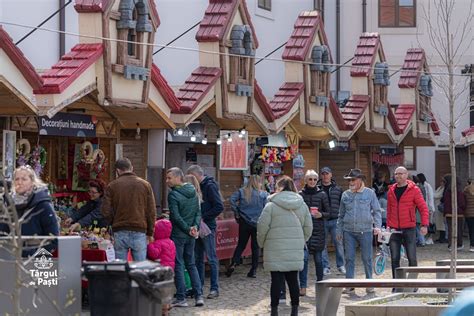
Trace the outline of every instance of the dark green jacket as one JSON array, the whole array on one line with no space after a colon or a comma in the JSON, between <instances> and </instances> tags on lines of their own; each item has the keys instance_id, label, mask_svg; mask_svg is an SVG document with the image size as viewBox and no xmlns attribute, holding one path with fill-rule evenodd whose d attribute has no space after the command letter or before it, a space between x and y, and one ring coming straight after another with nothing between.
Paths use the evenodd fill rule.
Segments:
<instances>
[{"instance_id":1,"label":"dark green jacket","mask_svg":"<svg viewBox=\"0 0 474 316\"><path fill-rule=\"evenodd\" d=\"M200 207L198 196L193 185L185 183L182 185L173 187L171 191L168 195L168 204L170 212L170 220L173 226L171 237L172 239L177 238L185 239L194 237L189 235L190 228L193 226L199 227L200 221L201 220Z\"/></svg>"}]
</instances>

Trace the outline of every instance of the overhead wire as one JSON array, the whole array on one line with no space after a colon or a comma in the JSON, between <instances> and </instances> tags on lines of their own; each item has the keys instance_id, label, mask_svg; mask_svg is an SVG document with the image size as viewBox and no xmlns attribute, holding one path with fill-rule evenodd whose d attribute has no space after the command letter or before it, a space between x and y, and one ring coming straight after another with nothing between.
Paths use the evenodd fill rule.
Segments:
<instances>
[{"instance_id":1,"label":"overhead wire","mask_svg":"<svg viewBox=\"0 0 474 316\"><path fill-rule=\"evenodd\" d=\"M144 42L131 41L92 35L88 35L42 27L33 26L19 23L4 21L0 21L0 24L33 29L54 33L62 33L69 36L73 36L81 38L98 39L96 40L127 43L138 45L149 46L185 51L195 52L207 54L220 55L231 57L237 57L253 59L259 59L259 62L263 60L267 61L284 62L288 62L305 65L322 65L343 68L341 67L351 68L355 67L360 70L364 69L371 70L379 69L379 67L366 66L329 63L315 63L311 61L307 61L285 60L281 58L268 57L250 56L236 54L205 50L197 48L184 47L180 46L173 46L165 44L148 43ZM470 74L439 72L430 72L429 75L442 76L470 77ZM420 73L425 74L425 71L413 70L405 70L411 73ZM398 68L388 68L388 72L397 72L401 70Z\"/></svg>"}]
</instances>

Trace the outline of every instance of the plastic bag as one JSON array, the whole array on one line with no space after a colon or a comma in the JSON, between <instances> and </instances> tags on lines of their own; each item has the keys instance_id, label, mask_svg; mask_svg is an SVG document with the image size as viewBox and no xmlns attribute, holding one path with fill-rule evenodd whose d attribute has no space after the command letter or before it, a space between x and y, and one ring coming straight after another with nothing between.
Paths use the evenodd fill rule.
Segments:
<instances>
[{"instance_id":1,"label":"plastic bag","mask_svg":"<svg viewBox=\"0 0 474 316\"><path fill-rule=\"evenodd\" d=\"M211 234L211 231L207 224L202 220L201 220L199 232L199 236L200 238L204 238Z\"/></svg>"}]
</instances>

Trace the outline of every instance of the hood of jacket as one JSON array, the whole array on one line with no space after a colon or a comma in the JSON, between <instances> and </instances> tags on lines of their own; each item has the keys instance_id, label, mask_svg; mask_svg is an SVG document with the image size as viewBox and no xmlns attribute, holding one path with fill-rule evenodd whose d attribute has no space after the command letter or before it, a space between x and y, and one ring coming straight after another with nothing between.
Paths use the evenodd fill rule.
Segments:
<instances>
[{"instance_id":1,"label":"hood of jacket","mask_svg":"<svg viewBox=\"0 0 474 316\"><path fill-rule=\"evenodd\" d=\"M185 197L189 199L195 197L196 195L196 191L193 185L189 183L185 183L182 185L173 187L172 190L177 192Z\"/></svg>"},{"instance_id":2,"label":"hood of jacket","mask_svg":"<svg viewBox=\"0 0 474 316\"><path fill-rule=\"evenodd\" d=\"M215 179L213 177L209 176L205 176L201 182L200 184L201 188L204 187L210 183L216 183Z\"/></svg>"},{"instance_id":3,"label":"hood of jacket","mask_svg":"<svg viewBox=\"0 0 474 316\"><path fill-rule=\"evenodd\" d=\"M304 201L302 197L298 194L294 192L286 191L281 191L283 192L276 193L270 196L269 195L268 201L274 203L280 207L286 210L292 210L299 209L304 203Z\"/></svg>"},{"instance_id":4,"label":"hood of jacket","mask_svg":"<svg viewBox=\"0 0 474 316\"><path fill-rule=\"evenodd\" d=\"M160 219L162 220L158 220L155 224L154 237L155 240L164 239L169 239L171 235L172 229L172 224L169 220L165 219Z\"/></svg>"},{"instance_id":5,"label":"hood of jacket","mask_svg":"<svg viewBox=\"0 0 474 316\"><path fill-rule=\"evenodd\" d=\"M31 194L28 198L25 204L17 204L16 207L17 210L21 211L26 209L35 207L38 204L45 201L51 202L51 197L47 188L45 187L46 188L41 188L34 191Z\"/></svg>"},{"instance_id":6,"label":"hood of jacket","mask_svg":"<svg viewBox=\"0 0 474 316\"><path fill-rule=\"evenodd\" d=\"M407 180L407 188L405 192L412 189L417 186L413 181L409 180ZM395 184L391 185L389 190L393 192L395 192L395 190L397 187L397 183L393 183Z\"/></svg>"}]
</instances>

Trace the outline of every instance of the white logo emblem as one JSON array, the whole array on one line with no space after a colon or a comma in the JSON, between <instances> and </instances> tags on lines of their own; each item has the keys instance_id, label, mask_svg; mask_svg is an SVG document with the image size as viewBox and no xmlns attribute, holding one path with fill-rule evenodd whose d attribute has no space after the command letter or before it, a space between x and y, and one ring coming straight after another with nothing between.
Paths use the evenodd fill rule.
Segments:
<instances>
[{"instance_id":1,"label":"white logo emblem","mask_svg":"<svg viewBox=\"0 0 474 316\"><path fill-rule=\"evenodd\" d=\"M53 263L52 254L48 251L43 248L41 248L33 255L35 258L34 262L34 266L38 269L43 270L50 269L53 265Z\"/></svg>"}]
</instances>

